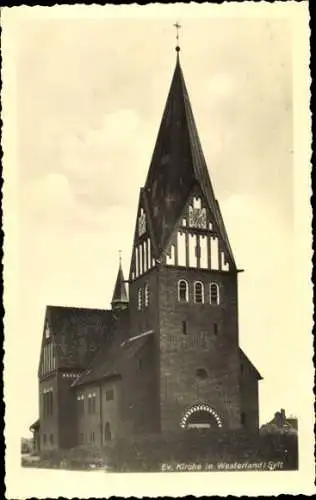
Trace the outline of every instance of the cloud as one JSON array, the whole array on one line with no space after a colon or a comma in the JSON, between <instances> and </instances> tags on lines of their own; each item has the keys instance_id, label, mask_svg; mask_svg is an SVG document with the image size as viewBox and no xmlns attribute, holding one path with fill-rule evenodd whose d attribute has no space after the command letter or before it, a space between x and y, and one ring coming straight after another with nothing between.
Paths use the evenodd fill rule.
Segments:
<instances>
[{"instance_id":1,"label":"cloud","mask_svg":"<svg viewBox=\"0 0 316 500\"><path fill-rule=\"evenodd\" d=\"M74 204L74 200L71 187L67 177L59 173L52 172L39 179L30 181L22 185L21 190L21 215L23 216L25 210L27 211L27 215L32 218L34 223L41 224L42 222L53 225L59 222L61 217L67 217L73 209Z\"/></svg>"}]
</instances>

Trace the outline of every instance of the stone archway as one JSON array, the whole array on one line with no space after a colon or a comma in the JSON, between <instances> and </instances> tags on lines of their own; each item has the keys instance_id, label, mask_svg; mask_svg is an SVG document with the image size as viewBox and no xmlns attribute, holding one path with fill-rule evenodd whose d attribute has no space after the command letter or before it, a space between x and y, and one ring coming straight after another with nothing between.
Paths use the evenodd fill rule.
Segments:
<instances>
[{"instance_id":1,"label":"stone archway","mask_svg":"<svg viewBox=\"0 0 316 500\"><path fill-rule=\"evenodd\" d=\"M216 413L214 409L210 407L207 403L197 403L187 410L183 416L181 420L180 425L183 429L202 428L222 428L222 420L218 414Z\"/></svg>"}]
</instances>

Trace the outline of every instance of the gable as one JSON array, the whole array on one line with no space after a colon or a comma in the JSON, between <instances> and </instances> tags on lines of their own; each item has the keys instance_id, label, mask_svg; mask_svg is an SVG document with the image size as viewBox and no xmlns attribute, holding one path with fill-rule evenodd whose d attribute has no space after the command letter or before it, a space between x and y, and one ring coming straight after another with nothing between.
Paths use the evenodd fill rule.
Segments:
<instances>
[{"instance_id":1,"label":"gable","mask_svg":"<svg viewBox=\"0 0 316 500\"><path fill-rule=\"evenodd\" d=\"M145 190L149 203L149 207L157 248L157 259L162 254L178 220L188 197L194 185L200 186L212 215L212 221L224 245L230 260L233 266L234 259L219 206L215 196L196 126L189 97L179 59L178 57L156 142L145 186Z\"/></svg>"},{"instance_id":2,"label":"gable","mask_svg":"<svg viewBox=\"0 0 316 500\"><path fill-rule=\"evenodd\" d=\"M112 311L71 307L51 306L47 306L42 342L39 371L39 377L57 368L82 370L86 368L88 364L96 354L105 338L109 335L113 319Z\"/></svg>"},{"instance_id":3,"label":"gable","mask_svg":"<svg viewBox=\"0 0 316 500\"><path fill-rule=\"evenodd\" d=\"M229 251L218 227L215 217L210 208L200 187L195 187L186 202L162 257L162 262L167 265L176 266L181 266L227 272L233 269L234 263L231 258Z\"/></svg>"},{"instance_id":4,"label":"gable","mask_svg":"<svg viewBox=\"0 0 316 500\"><path fill-rule=\"evenodd\" d=\"M134 280L155 266L155 248L152 225L146 197L144 190L141 190L134 234L134 240L130 271L130 280Z\"/></svg>"},{"instance_id":5,"label":"gable","mask_svg":"<svg viewBox=\"0 0 316 500\"><path fill-rule=\"evenodd\" d=\"M44 325L41 350L39 367L38 370L38 374L40 377L44 377L54 372L57 368L57 347L55 339L53 335L52 328L49 319L46 314Z\"/></svg>"}]
</instances>

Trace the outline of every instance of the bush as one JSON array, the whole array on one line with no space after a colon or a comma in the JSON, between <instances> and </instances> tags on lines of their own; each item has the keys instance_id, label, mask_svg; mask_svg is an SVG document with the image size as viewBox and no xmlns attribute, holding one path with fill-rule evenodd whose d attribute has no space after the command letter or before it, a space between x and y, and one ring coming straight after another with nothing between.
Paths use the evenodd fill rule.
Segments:
<instances>
[{"instance_id":1,"label":"bush","mask_svg":"<svg viewBox=\"0 0 316 500\"><path fill-rule=\"evenodd\" d=\"M202 468L206 464L215 464L219 462L234 463L279 462L283 462L283 470L295 470L298 466L298 449L297 434L289 433L268 433L263 435L258 432L248 433L240 430L236 431L206 431L196 432L192 431L159 435L134 436L129 438L119 439L101 450L96 447L88 446L80 446L69 450L45 452L41 454L40 462L30 463L22 461L22 465L49 468L59 468L79 470L87 470L93 468L106 468L115 472L155 472L161 470L162 464L169 464L175 468L177 464L201 464Z\"/></svg>"},{"instance_id":2,"label":"bush","mask_svg":"<svg viewBox=\"0 0 316 500\"><path fill-rule=\"evenodd\" d=\"M297 469L297 436L292 434L270 434L263 437L257 433L247 433L240 431L224 432L186 433L162 436L150 436L121 440L117 441L115 446L111 451L111 465L115 471L159 471L163 463L173 465L183 463L190 464L204 464L220 462L237 462L241 463L248 462L283 462L283 469Z\"/></svg>"}]
</instances>

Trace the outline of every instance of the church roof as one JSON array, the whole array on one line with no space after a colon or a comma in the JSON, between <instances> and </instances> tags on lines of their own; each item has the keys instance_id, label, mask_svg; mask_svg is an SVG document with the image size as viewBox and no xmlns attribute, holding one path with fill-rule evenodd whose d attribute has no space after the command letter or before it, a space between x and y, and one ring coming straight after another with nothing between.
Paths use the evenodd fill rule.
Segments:
<instances>
[{"instance_id":1,"label":"church roof","mask_svg":"<svg viewBox=\"0 0 316 500\"><path fill-rule=\"evenodd\" d=\"M187 198L195 185L200 187L206 199L213 217L215 226L233 264L234 259L218 203L215 197L209 174L199 138L180 62L178 55L172 81L159 130L145 186L146 197L148 199L158 252L161 253L174 228L175 224L180 216Z\"/></svg>"},{"instance_id":2,"label":"church roof","mask_svg":"<svg viewBox=\"0 0 316 500\"><path fill-rule=\"evenodd\" d=\"M40 419L37 419L29 428L31 431L36 430L38 430L40 427Z\"/></svg>"},{"instance_id":3,"label":"church roof","mask_svg":"<svg viewBox=\"0 0 316 500\"><path fill-rule=\"evenodd\" d=\"M59 368L68 368L85 369L94 357L102 342L110 333L113 320L113 311L96 309L71 307L53 306L47 306L47 312L46 316L51 328L54 339L56 343Z\"/></svg>"},{"instance_id":4,"label":"church roof","mask_svg":"<svg viewBox=\"0 0 316 500\"><path fill-rule=\"evenodd\" d=\"M254 374L258 380L262 380L263 377L261 375L249 359L241 348L239 348L240 355L241 357L241 361L248 365L248 366L250 369Z\"/></svg>"},{"instance_id":5,"label":"church roof","mask_svg":"<svg viewBox=\"0 0 316 500\"><path fill-rule=\"evenodd\" d=\"M125 282L122 268L120 263L116 281L113 294L112 303L128 303L128 299Z\"/></svg>"},{"instance_id":6,"label":"church roof","mask_svg":"<svg viewBox=\"0 0 316 500\"><path fill-rule=\"evenodd\" d=\"M121 376L124 371L135 357L137 352L139 352L148 341L150 337L150 334L143 335L133 338L129 338L129 314L127 310L120 313L117 319L110 338L103 343L98 353L84 373L72 384L72 388L96 382L109 377Z\"/></svg>"}]
</instances>

